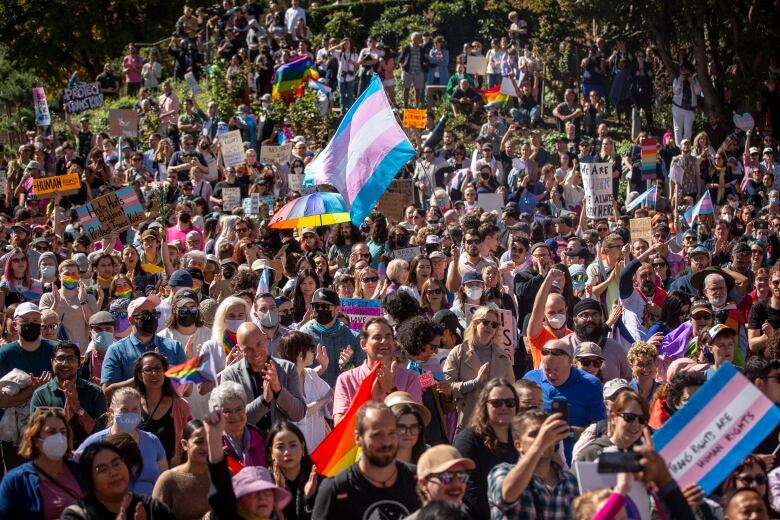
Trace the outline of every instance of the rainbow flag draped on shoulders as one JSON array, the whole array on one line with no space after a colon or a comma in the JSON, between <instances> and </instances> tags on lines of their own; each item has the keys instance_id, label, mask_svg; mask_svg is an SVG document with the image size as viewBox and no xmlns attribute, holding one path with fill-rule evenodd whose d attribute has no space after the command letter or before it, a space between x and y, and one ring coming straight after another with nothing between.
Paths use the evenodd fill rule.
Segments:
<instances>
[{"instance_id":1,"label":"rainbow flag draped on shoulders","mask_svg":"<svg viewBox=\"0 0 780 520\"><path fill-rule=\"evenodd\" d=\"M169 368L165 373L166 376L182 384L187 383L203 383L216 382L216 370L213 359L208 351L194 357L181 364Z\"/></svg>"},{"instance_id":2,"label":"rainbow flag draped on shoulders","mask_svg":"<svg viewBox=\"0 0 780 520\"><path fill-rule=\"evenodd\" d=\"M294 101L295 97L303 94L304 90L311 78L315 80L319 77L316 71L312 66L311 60L306 56L300 56L280 66L275 72L273 77L272 98L275 100L282 100L288 104Z\"/></svg>"},{"instance_id":3,"label":"rainbow flag draped on shoulders","mask_svg":"<svg viewBox=\"0 0 780 520\"><path fill-rule=\"evenodd\" d=\"M491 103L495 106L501 106L501 107L509 105L511 101L511 97L508 95L500 93L500 85L491 88L482 90L478 89L477 90L486 105Z\"/></svg>"},{"instance_id":4,"label":"rainbow flag draped on shoulders","mask_svg":"<svg viewBox=\"0 0 780 520\"><path fill-rule=\"evenodd\" d=\"M371 399L372 389L381 363L377 363L361 384L346 413L340 421L311 454L311 458L315 465L319 474L328 477L332 477L345 469L358 460L360 450L355 440L356 418L359 408Z\"/></svg>"}]
</instances>

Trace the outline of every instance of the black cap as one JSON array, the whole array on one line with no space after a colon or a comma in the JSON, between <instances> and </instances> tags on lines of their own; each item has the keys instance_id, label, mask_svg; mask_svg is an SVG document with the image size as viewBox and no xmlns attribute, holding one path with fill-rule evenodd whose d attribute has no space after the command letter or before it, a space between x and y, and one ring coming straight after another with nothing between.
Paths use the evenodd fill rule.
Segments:
<instances>
[{"instance_id":1,"label":"black cap","mask_svg":"<svg viewBox=\"0 0 780 520\"><path fill-rule=\"evenodd\" d=\"M578 247L569 248L564 251L563 255L570 257L588 258L589 254L590 254L588 248L584 246L576 246Z\"/></svg>"},{"instance_id":2,"label":"black cap","mask_svg":"<svg viewBox=\"0 0 780 520\"><path fill-rule=\"evenodd\" d=\"M320 303L333 305L337 306L340 305L340 300L337 293L333 289L325 288L318 288L314 293L312 297L311 304Z\"/></svg>"},{"instance_id":3,"label":"black cap","mask_svg":"<svg viewBox=\"0 0 780 520\"><path fill-rule=\"evenodd\" d=\"M432 319L432 321L444 327L452 333L462 337L464 330L457 316L451 311L446 308L435 313Z\"/></svg>"}]
</instances>

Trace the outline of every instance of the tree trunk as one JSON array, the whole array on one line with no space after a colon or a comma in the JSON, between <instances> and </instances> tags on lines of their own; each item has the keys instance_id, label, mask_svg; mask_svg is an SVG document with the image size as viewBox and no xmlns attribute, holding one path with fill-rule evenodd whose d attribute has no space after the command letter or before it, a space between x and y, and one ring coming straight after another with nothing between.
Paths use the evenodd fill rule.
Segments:
<instances>
[{"instance_id":1,"label":"tree trunk","mask_svg":"<svg viewBox=\"0 0 780 520\"><path fill-rule=\"evenodd\" d=\"M709 59L706 46L706 42L704 32L704 23L706 19L706 4L705 0L696 0L692 10L686 10L686 20L688 21L690 33L692 37L693 52L696 62L696 70L704 98L706 109L722 112L722 103L715 89L707 72L707 64Z\"/></svg>"}]
</instances>

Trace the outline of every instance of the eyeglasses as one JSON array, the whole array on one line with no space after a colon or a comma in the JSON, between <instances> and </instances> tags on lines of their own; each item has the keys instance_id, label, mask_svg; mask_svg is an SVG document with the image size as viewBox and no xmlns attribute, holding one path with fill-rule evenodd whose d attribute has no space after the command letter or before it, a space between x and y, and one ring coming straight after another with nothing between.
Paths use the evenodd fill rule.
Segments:
<instances>
[{"instance_id":1,"label":"eyeglasses","mask_svg":"<svg viewBox=\"0 0 780 520\"><path fill-rule=\"evenodd\" d=\"M442 290L439 288L432 288L434 289L429 289L425 291L425 294L439 295L442 294Z\"/></svg>"},{"instance_id":2,"label":"eyeglasses","mask_svg":"<svg viewBox=\"0 0 780 520\"><path fill-rule=\"evenodd\" d=\"M59 364L71 363L75 363L80 359L76 356L72 355L64 355L62 356L56 356L54 359L55 362Z\"/></svg>"},{"instance_id":3,"label":"eyeglasses","mask_svg":"<svg viewBox=\"0 0 780 520\"><path fill-rule=\"evenodd\" d=\"M690 317L696 321L709 320L711 320L713 316L712 315L711 313L696 313L698 314L694 314Z\"/></svg>"},{"instance_id":4,"label":"eyeglasses","mask_svg":"<svg viewBox=\"0 0 780 520\"><path fill-rule=\"evenodd\" d=\"M658 262L660 263L653 263L652 266L654 268L662 268L666 267L666 264L662 262Z\"/></svg>"},{"instance_id":5,"label":"eyeglasses","mask_svg":"<svg viewBox=\"0 0 780 520\"><path fill-rule=\"evenodd\" d=\"M480 240L478 239L470 239L465 241L465 243L468 245L476 245L480 243Z\"/></svg>"},{"instance_id":6,"label":"eyeglasses","mask_svg":"<svg viewBox=\"0 0 780 520\"><path fill-rule=\"evenodd\" d=\"M626 412L624 413L618 413L618 415L622 417L626 422L631 423L637 421L641 425L645 425L648 421L648 415L630 413Z\"/></svg>"},{"instance_id":7,"label":"eyeglasses","mask_svg":"<svg viewBox=\"0 0 780 520\"><path fill-rule=\"evenodd\" d=\"M412 434L419 435L423 430L423 426L419 424L410 425L406 425L398 424L396 428L397 433L403 435L408 435Z\"/></svg>"},{"instance_id":8,"label":"eyeglasses","mask_svg":"<svg viewBox=\"0 0 780 520\"><path fill-rule=\"evenodd\" d=\"M749 486L760 485L764 485L767 483L767 479L766 475L760 474L755 475L739 475L735 478Z\"/></svg>"},{"instance_id":9,"label":"eyeglasses","mask_svg":"<svg viewBox=\"0 0 780 520\"><path fill-rule=\"evenodd\" d=\"M448 485L456 481L464 484L468 482L470 475L470 473L466 471L454 471L450 472L444 472L428 475L425 479L436 479L440 481L443 485Z\"/></svg>"},{"instance_id":10,"label":"eyeglasses","mask_svg":"<svg viewBox=\"0 0 780 520\"><path fill-rule=\"evenodd\" d=\"M380 280L379 279L377 276L369 276L371 277L367 277L361 278L361 281L364 283L376 283Z\"/></svg>"},{"instance_id":11,"label":"eyeglasses","mask_svg":"<svg viewBox=\"0 0 780 520\"><path fill-rule=\"evenodd\" d=\"M42 327L43 330L54 330L60 325L56 323L52 324L43 324Z\"/></svg>"},{"instance_id":12,"label":"eyeglasses","mask_svg":"<svg viewBox=\"0 0 780 520\"><path fill-rule=\"evenodd\" d=\"M577 361L584 367L602 368L603 360L596 358L581 358Z\"/></svg>"},{"instance_id":13,"label":"eyeglasses","mask_svg":"<svg viewBox=\"0 0 780 520\"><path fill-rule=\"evenodd\" d=\"M511 408L515 408L517 405L517 400L514 398L505 398L503 399L489 399L487 402L491 407L496 408L502 407Z\"/></svg>"},{"instance_id":14,"label":"eyeglasses","mask_svg":"<svg viewBox=\"0 0 780 520\"><path fill-rule=\"evenodd\" d=\"M159 374L164 372L164 368L162 367L146 367L141 370L141 372L148 375Z\"/></svg>"},{"instance_id":15,"label":"eyeglasses","mask_svg":"<svg viewBox=\"0 0 780 520\"><path fill-rule=\"evenodd\" d=\"M95 466L94 471L95 475L98 476L106 475L113 471L119 471L125 464L121 458L117 457L107 464L102 464Z\"/></svg>"},{"instance_id":16,"label":"eyeglasses","mask_svg":"<svg viewBox=\"0 0 780 520\"><path fill-rule=\"evenodd\" d=\"M485 319L479 320L479 324L480 323L484 326L489 328L496 329L500 326L500 323L496 321Z\"/></svg>"}]
</instances>

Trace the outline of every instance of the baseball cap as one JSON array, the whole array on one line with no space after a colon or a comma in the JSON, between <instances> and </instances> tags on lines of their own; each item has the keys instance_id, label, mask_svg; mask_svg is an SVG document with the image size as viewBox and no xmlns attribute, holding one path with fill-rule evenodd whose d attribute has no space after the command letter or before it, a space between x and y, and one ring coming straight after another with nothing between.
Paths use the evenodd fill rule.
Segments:
<instances>
[{"instance_id":1,"label":"baseball cap","mask_svg":"<svg viewBox=\"0 0 780 520\"><path fill-rule=\"evenodd\" d=\"M774 153L773 149L769 147L765 147L763 150L763 154L771 154L773 155ZM29 169L29 164L28 167Z\"/></svg>"},{"instance_id":2,"label":"baseball cap","mask_svg":"<svg viewBox=\"0 0 780 520\"><path fill-rule=\"evenodd\" d=\"M251 270L256 271L267 269L274 270L270 263L265 259L257 259L253 261L251 266Z\"/></svg>"},{"instance_id":3,"label":"baseball cap","mask_svg":"<svg viewBox=\"0 0 780 520\"><path fill-rule=\"evenodd\" d=\"M620 390L626 389L630 390L630 386L627 380L620 378L616 378L608 381L604 384L602 393L603 399L611 399L615 397Z\"/></svg>"},{"instance_id":4,"label":"baseball cap","mask_svg":"<svg viewBox=\"0 0 780 520\"><path fill-rule=\"evenodd\" d=\"M135 299L131 301L127 308L128 316L133 316L137 310L142 310L141 307L151 307L150 311L154 309L161 303L159 297L155 294L151 294L148 296L140 297Z\"/></svg>"},{"instance_id":5,"label":"baseball cap","mask_svg":"<svg viewBox=\"0 0 780 520\"><path fill-rule=\"evenodd\" d=\"M482 276L479 272L475 271L469 271L462 276L462 284L466 285L465 284L473 282L483 282Z\"/></svg>"},{"instance_id":6,"label":"baseball cap","mask_svg":"<svg viewBox=\"0 0 780 520\"><path fill-rule=\"evenodd\" d=\"M337 306L340 305L340 300L337 293L333 289L325 288L318 288L314 293L312 297L311 303L323 303Z\"/></svg>"},{"instance_id":7,"label":"baseball cap","mask_svg":"<svg viewBox=\"0 0 780 520\"><path fill-rule=\"evenodd\" d=\"M760 152L758 148L759 147L750 147L749 152L750 155L759 154Z\"/></svg>"},{"instance_id":8,"label":"baseball cap","mask_svg":"<svg viewBox=\"0 0 780 520\"><path fill-rule=\"evenodd\" d=\"M115 325L116 321L114 317L110 312L106 311L98 311L90 317L89 322L89 326L110 325Z\"/></svg>"},{"instance_id":9,"label":"baseball cap","mask_svg":"<svg viewBox=\"0 0 780 520\"><path fill-rule=\"evenodd\" d=\"M734 329L724 324L720 323L712 326L708 331L709 336L713 341L718 335L727 331L735 335L737 334Z\"/></svg>"},{"instance_id":10,"label":"baseball cap","mask_svg":"<svg viewBox=\"0 0 780 520\"><path fill-rule=\"evenodd\" d=\"M77 253L72 256L72 260L76 262L78 266L78 270L82 273L89 271L90 265L87 255L81 253Z\"/></svg>"},{"instance_id":11,"label":"baseball cap","mask_svg":"<svg viewBox=\"0 0 780 520\"><path fill-rule=\"evenodd\" d=\"M192 289L184 288L177 290L173 298L173 303L174 307L178 307L183 305L188 302L191 303L198 304L198 299L197 295Z\"/></svg>"},{"instance_id":12,"label":"baseball cap","mask_svg":"<svg viewBox=\"0 0 780 520\"><path fill-rule=\"evenodd\" d=\"M576 348L575 353L575 358L590 357L596 357L604 360L601 347L597 344L593 342L583 342Z\"/></svg>"},{"instance_id":13,"label":"baseball cap","mask_svg":"<svg viewBox=\"0 0 780 520\"><path fill-rule=\"evenodd\" d=\"M35 304L31 302L25 302L18 305L15 310L13 315L15 319L23 315L30 313L37 313L39 316L41 313L39 307Z\"/></svg>"},{"instance_id":14,"label":"baseball cap","mask_svg":"<svg viewBox=\"0 0 780 520\"><path fill-rule=\"evenodd\" d=\"M230 264L238 265L236 260L230 257L223 259L219 261L220 266L224 266Z\"/></svg>"},{"instance_id":15,"label":"baseball cap","mask_svg":"<svg viewBox=\"0 0 780 520\"><path fill-rule=\"evenodd\" d=\"M542 242L537 242L532 245L530 249L529 254L533 254L533 252L537 249L541 247L546 248L550 253L550 249L549 247L546 243Z\"/></svg>"},{"instance_id":16,"label":"baseball cap","mask_svg":"<svg viewBox=\"0 0 780 520\"><path fill-rule=\"evenodd\" d=\"M23 222L17 222L19 223L14 223L12 227L14 229L21 230L25 232L29 235L32 233L31 227L27 224Z\"/></svg>"},{"instance_id":17,"label":"baseball cap","mask_svg":"<svg viewBox=\"0 0 780 520\"><path fill-rule=\"evenodd\" d=\"M431 260L439 259L446 260L446 255L440 251L434 251L427 256Z\"/></svg>"},{"instance_id":18,"label":"baseball cap","mask_svg":"<svg viewBox=\"0 0 780 520\"><path fill-rule=\"evenodd\" d=\"M705 309L711 312L713 311L712 305L708 300L704 299L697 299L692 302L690 311L692 315L696 310L701 309Z\"/></svg>"},{"instance_id":19,"label":"baseball cap","mask_svg":"<svg viewBox=\"0 0 780 520\"><path fill-rule=\"evenodd\" d=\"M704 254L708 256L710 258L711 254L708 248L702 244L698 244L690 251L689 256L692 256L696 254Z\"/></svg>"},{"instance_id":20,"label":"baseball cap","mask_svg":"<svg viewBox=\"0 0 780 520\"><path fill-rule=\"evenodd\" d=\"M183 269L180 269L173 272L170 277L167 284L171 287L179 287L192 288L193 284L193 280L191 275L188 271Z\"/></svg>"},{"instance_id":21,"label":"baseball cap","mask_svg":"<svg viewBox=\"0 0 780 520\"><path fill-rule=\"evenodd\" d=\"M307 234L311 234L315 235L317 234L315 228L311 227L303 228L301 232L301 238L305 237Z\"/></svg>"},{"instance_id":22,"label":"baseball cap","mask_svg":"<svg viewBox=\"0 0 780 520\"><path fill-rule=\"evenodd\" d=\"M432 319L433 322L440 325L452 333L462 337L464 330L457 316L453 312L448 309L444 309L435 313Z\"/></svg>"},{"instance_id":23,"label":"baseball cap","mask_svg":"<svg viewBox=\"0 0 780 520\"><path fill-rule=\"evenodd\" d=\"M25 171L34 170L34 169L41 170L41 167L40 163L34 160L30 160L25 169Z\"/></svg>"},{"instance_id":24,"label":"baseball cap","mask_svg":"<svg viewBox=\"0 0 780 520\"><path fill-rule=\"evenodd\" d=\"M416 468L418 478L424 478L430 475L444 472L449 470L459 464L463 464L467 470L474 470L476 466L475 462L469 458L463 457L457 449L453 446L445 444L439 444L428 449L419 457Z\"/></svg>"},{"instance_id":25,"label":"baseball cap","mask_svg":"<svg viewBox=\"0 0 780 520\"><path fill-rule=\"evenodd\" d=\"M237 473L232 479L233 491L237 500L249 494L261 491L272 490L275 496L275 503L280 510L288 505L292 498L291 494L286 490L274 484L271 474L267 468L260 466L246 466Z\"/></svg>"},{"instance_id":26,"label":"baseball cap","mask_svg":"<svg viewBox=\"0 0 780 520\"><path fill-rule=\"evenodd\" d=\"M570 257L574 257L587 258L589 254L588 248L584 246L578 246L566 249L563 253L566 256Z\"/></svg>"}]
</instances>

